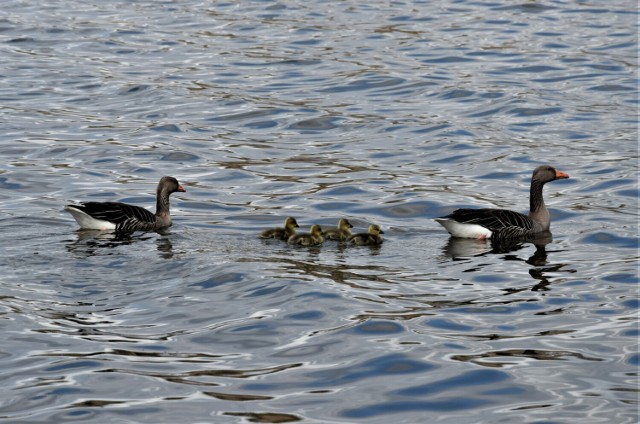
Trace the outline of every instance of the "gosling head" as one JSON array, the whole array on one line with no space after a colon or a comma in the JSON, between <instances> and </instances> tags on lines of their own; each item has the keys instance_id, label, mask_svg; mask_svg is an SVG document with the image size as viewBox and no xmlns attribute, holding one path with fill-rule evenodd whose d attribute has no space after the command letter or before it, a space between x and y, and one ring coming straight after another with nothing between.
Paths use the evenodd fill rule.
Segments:
<instances>
[{"instance_id":1,"label":"gosling head","mask_svg":"<svg viewBox=\"0 0 640 424\"><path fill-rule=\"evenodd\" d=\"M375 224L371 224L368 229L368 233L373 235L377 235L384 234L384 233L379 226Z\"/></svg>"},{"instance_id":2,"label":"gosling head","mask_svg":"<svg viewBox=\"0 0 640 424\"><path fill-rule=\"evenodd\" d=\"M342 230L347 230L351 228L353 228L353 226L347 219L343 218L341 219L340 219L338 224L338 228Z\"/></svg>"},{"instance_id":3,"label":"gosling head","mask_svg":"<svg viewBox=\"0 0 640 424\"><path fill-rule=\"evenodd\" d=\"M299 228L299 226L295 218L291 217L287 217L285 221L285 228Z\"/></svg>"}]
</instances>

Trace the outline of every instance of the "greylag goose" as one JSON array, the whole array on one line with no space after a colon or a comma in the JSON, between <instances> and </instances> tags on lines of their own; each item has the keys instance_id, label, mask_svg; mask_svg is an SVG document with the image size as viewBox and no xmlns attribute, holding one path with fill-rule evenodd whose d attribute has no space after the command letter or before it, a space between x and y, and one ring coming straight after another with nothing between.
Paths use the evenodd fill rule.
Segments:
<instances>
[{"instance_id":1,"label":"greylag goose","mask_svg":"<svg viewBox=\"0 0 640 424\"><path fill-rule=\"evenodd\" d=\"M371 224L368 228L368 233L360 233L354 234L348 238L348 242L356 245L363 246L377 246L383 244L383 238L379 235L384 233L379 226L375 224Z\"/></svg>"},{"instance_id":2,"label":"greylag goose","mask_svg":"<svg viewBox=\"0 0 640 424\"><path fill-rule=\"evenodd\" d=\"M341 218L338 223L337 228L333 228L329 229L323 231L323 237L328 240L345 241L351 236L350 228L353 228L353 226L346 218Z\"/></svg>"},{"instance_id":3,"label":"greylag goose","mask_svg":"<svg viewBox=\"0 0 640 424\"><path fill-rule=\"evenodd\" d=\"M288 244L303 246L316 246L322 244L324 240L321 227L317 224L313 224L310 229L310 233L300 233L292 235L288 240Z\"/></svg>"},{"instance_id":4,"label":"greylag goose","mask_svg":"<svg viewBox=\"0 0 640 424\"><path fill-rule=\"evenodd\" d=\"M274 228L263 230L259 238L267 239L271 238L279 240L287 241L290 237L296 233L296 228L300 228L295 218L291 217L287 217L285 220L284 227L282 228Z\"/></svg>"},{"instance_id":5,"label":"greylag goose","mask_svg":"<svg viewBox=\"0 0 640 424\"><path fill-rule=\"evenodd\" d=\"M131 233L137 231L153 231L172 226L169 197L173 192L186 192L183 186L179 184L176 178L165 176L160 179L157 189L156 214L144 208L118 202L86 202L75 205L66 205L65 209L73 216L82 229L103 230L101 231L113 230L117 233Z\"/></svg>"},{"instance_id":6,"label":"greylag goose","mask_svg":"<svg viewBox=\"0 0 640 424\"><path fill-rule=\"evenodd\" d=\"M544 165L538 167L533 171L530 189L530 210L528 216L511 210L487 208L483 209L458 209L444 217L436 218L437 222L444 226L451 235L455 237L485 239L489 238L493 240L521 238L548 231L550 227L550 216L543 199L543 187L548 182L556 180L569 178L569 175L550 166Z\"/></svg>"}]
</instances>

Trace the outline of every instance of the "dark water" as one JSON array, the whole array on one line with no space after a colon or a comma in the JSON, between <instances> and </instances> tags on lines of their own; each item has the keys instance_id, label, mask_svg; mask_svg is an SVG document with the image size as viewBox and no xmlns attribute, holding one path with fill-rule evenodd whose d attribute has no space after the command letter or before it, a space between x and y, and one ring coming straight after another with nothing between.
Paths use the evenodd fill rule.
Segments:
<instances>
[{"instance_id":1,"label":"dark water","mask_svg":"<svg viewBox=\"0 0 640 424\"><path fill-rule=\"evenodd\" d=\"M635 423L638 417L638 178L637 3L630 1L357 2L353 1L140 2L8 1L0 13L0 229L2 236L0 315L0 421L10 423L95 422L176 423L244 423L248 422L381 423ZM549 183L544 192L552 214L553 239L507 246L451 239L432 219L461 206L491 206L527 210L530 171L545 162L571 175L571 179ZM137 234L127 239L81 232L62 206L72 200L118 200L153 207L155 185L162 175L175 175L188 191L172 196L174 226L165 234ZM381 225L387 238L382 248L346 248L332 242L310 250L257 239L260 229L280 224L286 215L296 216L304 230L311 224L334 225L339 217L348 217L360 232L372 221Z\"/></svg>"}]
</instances>

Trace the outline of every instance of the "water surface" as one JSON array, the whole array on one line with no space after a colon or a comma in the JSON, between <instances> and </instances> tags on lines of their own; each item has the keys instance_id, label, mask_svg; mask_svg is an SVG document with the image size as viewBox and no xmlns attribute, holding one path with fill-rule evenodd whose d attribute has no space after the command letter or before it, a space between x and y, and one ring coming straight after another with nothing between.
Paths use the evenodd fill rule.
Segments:
<instances>
[{"instance_id":1,"label":"water surface","mask_svg":"<svg viewBox=\"0 0 640 424\"><path fill-rule=\"evenodd\" d=\"M637 4L631 1L459 2L252 1L240 2L28 2L8 0L0 13L0 212L3 245L0 314L4 343L0 348L1 422L135 422L500 423L636 423L638 415L638 283ZM531 170L546 162L571 175L571 179L549 183L544 194L552 215L552 238L503 246L472 240L454 240L432 219L460 207L499 207L526 211ZM188 191L172 195L173 228L161 234L135 234L127 239L80 231L62 206L72 200L115 200L153 207L155 186L162 175L175 175ZM381 248L350 248L332 242L311 250L256 238L261 229L281 224L285 216L294 215L305 231L313 222L329 227L345 216L362 232L371 221L383 226L386 240Z\"/></svg>"}]
</instances>

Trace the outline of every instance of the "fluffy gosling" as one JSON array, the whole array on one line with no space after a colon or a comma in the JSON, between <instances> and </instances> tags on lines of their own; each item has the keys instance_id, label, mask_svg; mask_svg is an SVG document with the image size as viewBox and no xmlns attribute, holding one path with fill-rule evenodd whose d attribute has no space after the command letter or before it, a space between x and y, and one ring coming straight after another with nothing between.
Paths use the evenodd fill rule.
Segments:
<instances>
[{"instance_id":1,"label":"fluffy gosling","mask_svg":"<svg viewBox=\"0 0 640 424\"><path fill-rule=\"evenodd\" d=\"M273 238L278 240L287 241L290 237L296 233L296 228L300 228L295 218L291 217L287 217L284 224L284 228L273 228L264 230L260 235L260 238L265 239Z\"/></svg>"},{"instance_id":2,"label":"fluffy gosling","mask_svg":"<svg viewBox=\"0 0 640 424\"><path fill-rule=\"evenodd\" d=\"M371 224L368 229L368 233L360 233L354 234L348 238L347 242L355 245L362 246L377 246L383 244L383 238L379 235L384 233L377 224Z\"/></svg>"},{"instance_id":3,"label":"fluffy gosling","mask_svg":"<svg viewBox=\"0 0 640 424\"><path fill-rule=\"evenodd\" d=\"M316 246L322 244L324 240L322 230L320 226L316 224L311 226L310 233L300 233L292 235L288 240L288 243L292 245L305 246Z\"/></svg>"},{"instance_id":4,"label":"fluffy gosling","mask_svg":"<svg viewBox=\"0 0 640 424\"><path fill-rule=\"evenodd\" d=\"M329 229L323 231L323 237L328 240L342 241L346 241L352 234L350 230L353 226L347 219L341 218L338 223L337 228L333 228Z\"/></svg>"}]
</instances>

